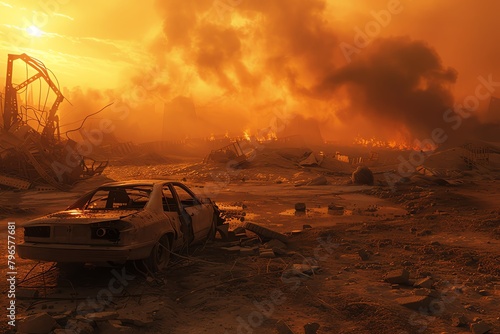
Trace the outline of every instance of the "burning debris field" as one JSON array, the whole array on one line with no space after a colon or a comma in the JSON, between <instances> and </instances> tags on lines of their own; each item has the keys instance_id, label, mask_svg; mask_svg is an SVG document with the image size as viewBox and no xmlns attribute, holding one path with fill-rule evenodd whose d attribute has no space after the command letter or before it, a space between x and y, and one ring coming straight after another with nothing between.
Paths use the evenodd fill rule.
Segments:
<instances>
[{"instance_id":1,"label":"burning debris field","mask_svg":"<svg viewBox=\"0 0 500 334\"><path fill-rule=\"evenodd\" d=\"M0 61L6 64L0 78L6 84L0 95L0 217L2 246L0 267L6 278L0 285L4 315L0 325L1 333L172 333L316 334L335 333L500 333L500 76L496 46L479 44L476 39L495 23L499 5L488 0L483 4L444 2L360 1L356 5L334 0L272 2L238 1L160 1L99 4L91 11L76 3L55 0L52 4L5 0L0 6L10 16L0 27ZM439 33L415 23L425 19L433 26L449 27ZM470 13L471 28L465 32L460 13ZM462 38L467 47L448 43ZM476 56L470 46L482 50ZM24 16L33 11L33 19Z\"/></svg>"}]
</instances>

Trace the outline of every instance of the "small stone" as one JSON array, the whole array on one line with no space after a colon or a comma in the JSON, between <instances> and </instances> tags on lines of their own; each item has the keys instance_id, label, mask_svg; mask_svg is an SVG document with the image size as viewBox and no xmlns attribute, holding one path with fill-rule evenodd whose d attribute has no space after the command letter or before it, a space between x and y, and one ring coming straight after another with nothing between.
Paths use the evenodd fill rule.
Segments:
<instances>
[{"instance_id":1,"label":"small stone","mask_svg":"<svg viewBox=\"0 0 500 334\"><path fill-rule=\"evenodd\" d=\"M56 321L52 317L46 313L39 313L37 314L31 315L20 321L19 321L17 330L20 333L43 334L48 333L53 330L56 325Z\"/></svg>"},{"instance_id":2,"label":"small stone","mask_svg":"<svg viewBox=\"0 0 500 334\"><path fill-rule=\"evenodd\" d=\"M409 250L412 248L408 245L406 245L402 248L405 250Z\"/></svg>"},{"instance_id":3,"label":"small stone","mask_svg":"<svg viewBox=\"0 0 500 334\"><path fill-rule=\"evenodd\" d=\"M481 321L481 322L471 324L470 327L471 332L475 334L483 334L488 332L493 329L492 328L491 325Z\"/></svg>"},{"instance_id":4,"label":"small stone","mask_svg":"<svg viewBox=\"0 0 500 334\"><path fill-rule=\"evenodd\" d=\"M293 230L291 231L292 235L297 235L302 233L304 231L302 230Z\"/></svg>"},{"instance_id":5,"label":"small stone","mask_svg":"<svg viewBox=\"0 0 500 334\"><path fill-rule=\"evenodd\" d=\"M295 210L301 212L305 212L306 210L306 204L304 203L296 203L295 206Z\"/></svg>"},{"instance_id":6,"label":"small stone","mask_svg":"<svg viewBox=\"0 0 500 334\"><path fill-rule=\"evenodd\" d=\"M455 313L452 317L452 326L455 327L463 327L467 325L467 320L464 315L456 314Z\"/></svg>"},{"instance_id":7,"label":"small stone","mask_svg":"<svg viewBox=\"0 0 500 334\"><path fill-rule=\"evenodd\" d=\"M431 289L434 283L434 281L431 277L427 277L422 279L417 280L413 286L418 288L422 288Z\"/></svg>"},{"instance_id":8,"label":"small stone","mask_svg":"<svg viewBox=\"0 0 500 334\"><path fill-rule=\"evenodd\" d=\"M369 260L370 256L367 252L366 250L359 250L358 253L359 256L362 261L366 261Z\"/></svg>"},{"instance_id":9,"label":"small stone","mask_svg":"<svg viewBox=\"0 0 500 334\"><path fill-rule=\"evenodd\" d=\"M478 291L479 294L483 296L487 296L489 295L488 291L487 291L483 289L482 289Z\"/></svg>"},{"instance_id":10,"label":"small stone","mask_svg":"<svg viewBox=\"0 0 500 334\"><path fill-rule=\"evenodd\" d=\"M312 226L308 224L304 224L303 227L304 230L308 229L312 229L313 227Z\"/></svg>"},{"instance_id":11,"label":"small stone","mask_svg":"<svg viewBox=\"0 0 500 334\"><path fill-rule=\"evenodd\" d=\"M309 275L309 276L314 274L320 270L320 267L318 266L313 266L306 264L293 264L292 267L292 271L296 273L299 273Z\"/></svg>"},{"instance_id":12,"label":"small stone","mask_svg":"<svg viewBox=\"0 0 500 334\"><path fill-rule=\"evenodd\" d=\"M374 181L374 177L372 172L368 167L362 166L358 166L356 170L352 173L351 179L353 184L362 185L373 185Z\"/></svg>"},{"instance_id":13,"label":"small stone","mask_svg":"<svg viewBox=\"0 0 500 334\"><path fill-rule=\"evenodd\" d=\"M386 274L384 280L389 283L394 284L407 284L409 279L410 274L407 270L403 269L399 269L401 270L395 270L390 272Z\"/></svg>"},{"instance_id":14,"label":"small stone","mask_svg":"<svg viewBox=\"0 0 500 334\"><path fill-rule=\"evenodd\" d=\"M305 334L316 334L320 327L321 326L317 323L306 323L308 324L304 325Z\"/></svg>"},{"instance_id":15,"label":"small stone","mask_svg":"<svg viewBox=\"0 0 500 334\"><path fill-rule=\"evenodd\" d=\"M410 296L408 297L404 297L398 298L397 297L396 302L401 305L411 309L416 310L427 308L432 300L433 299L427 296Z\"/></svg>"},{"instance_id":16,"label":"small stone","mask_svg":"<svg viewBox=\"0 0 500 334\"><path fill-rule=\"evenodd\" d=\"M418 236L427 236L432 234L432 231L428 230L425 230L416 234Z\"/></svg>"}]
</instances>

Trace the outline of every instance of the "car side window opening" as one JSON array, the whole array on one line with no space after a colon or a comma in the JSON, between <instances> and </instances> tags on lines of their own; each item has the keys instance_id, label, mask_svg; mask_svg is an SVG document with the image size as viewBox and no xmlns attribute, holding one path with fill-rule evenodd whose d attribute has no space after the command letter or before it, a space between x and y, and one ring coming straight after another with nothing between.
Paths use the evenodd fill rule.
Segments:
<instances>
[{"instance_id":1,"label":"car side window opening","mask_svg":"<svg viewBox=\"0 0 500 334\"><path fill-rule=\"evenodd\" d=\"M183 188L179 186L174 185L173 187L179 198L179 200L184 208L193 206L200 205L200 202L191 194Z\"/></svg>"},{"instance_id":2,"label":"car side window opening","mask_svg":"<svg viewBox=\"0 0 500 334\"><path fill-rule=\"evenodd\" d=\"M163 193L162 202L164 211L169 212L178 212L178 207L177 202L174 197L169 187L164 185L163 189Z\"/></svg>"}]
</instances>

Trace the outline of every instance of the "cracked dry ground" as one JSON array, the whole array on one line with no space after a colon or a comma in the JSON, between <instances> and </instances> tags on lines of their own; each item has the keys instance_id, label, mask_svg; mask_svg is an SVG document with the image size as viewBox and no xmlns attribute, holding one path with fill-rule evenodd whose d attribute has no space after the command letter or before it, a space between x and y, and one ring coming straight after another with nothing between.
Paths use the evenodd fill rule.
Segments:
<instances>
[{"instance_id":1,"label":"cracked dry ground","mask_svg":"<svg viewBox=\"0 0 500 334\"><path fill-rule=\"evenodd\" d=\"M154 333L291 333L304 333L304 324L317 323L320 327L317 333L448 333L471 332L470 323L481 321L488 324L491 333L500 333L500 217L497 180L454 187L424 186L405 186L393 192L385 188L355 188L334 194L329 187L278 189L276 185L256 185L220 194L219 201L246 206L247 217L255 213L255 221L281 232L293 230L309 223L313 228L291 236L286 255L269 258L230 252L219 248L227 245L221 242L204 245L192 251L189 259L176 258L167 273L146 279L136 272L135 277L120 295L116 295L107 310L127 313L130 320L125 329L129 332ZM39 293L43 297L46 291L48 299L23 300L23 305L30 305L30 312L45 311L56 313L71 312L82 299L70 302L69 297L95 296L111 277L109 267L61 274L54 270L55 287ZM390 284L383 280L388 272L404 269L410 273L409 283L430 275L434 282L430 290L417 289L407 284ZM416 310L400 305L398 297L427 294L434 297L429 305ZM348 217L314 213L333 202L354 210ZM280 214L284 208L293 208L293 203L305 199L311 210L304 216L291 216ZM301 275L290 271L292 264L312 263L321 267L318 272ZM412 213L407 215L383 214L383 205L393 205ZM96 332L110 333L109 322L105 320L92 323ZM453 325L459 315L465 316L465 322L460 328ZM277 194L279 204L268 195L270 191ZM376 204L367 205L366 198L373 198Z\"/></svg>"}]
</instances>

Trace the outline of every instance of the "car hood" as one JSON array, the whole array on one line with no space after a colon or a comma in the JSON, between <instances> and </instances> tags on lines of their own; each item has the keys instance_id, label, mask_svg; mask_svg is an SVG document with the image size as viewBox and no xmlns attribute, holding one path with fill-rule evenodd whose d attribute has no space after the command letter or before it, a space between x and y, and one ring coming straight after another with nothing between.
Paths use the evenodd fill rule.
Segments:
<instances>
[{"instance_id":1,"label":"car hood","mask_svg":"<svg viewBox=\"0 0 500 334\"><path fill-rule=\"evenodd\" d=\"M138 213L141 210L104 210L100 211L94 210L68 210L58 212L26 222L21 226L24 226L54 224L69 223L73 225L88 224L110 221L119 220L131 215Z\"/></svg>"}]
</instances>

